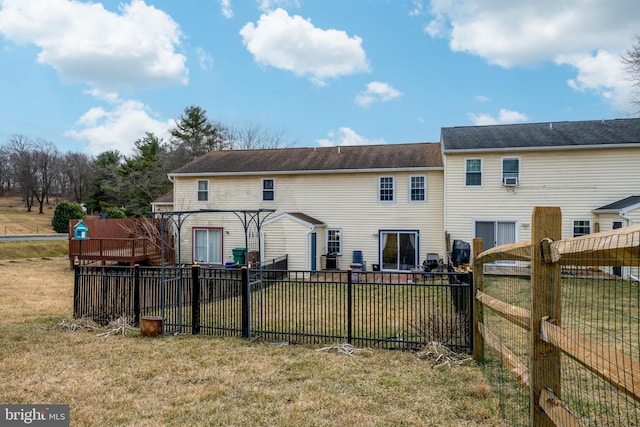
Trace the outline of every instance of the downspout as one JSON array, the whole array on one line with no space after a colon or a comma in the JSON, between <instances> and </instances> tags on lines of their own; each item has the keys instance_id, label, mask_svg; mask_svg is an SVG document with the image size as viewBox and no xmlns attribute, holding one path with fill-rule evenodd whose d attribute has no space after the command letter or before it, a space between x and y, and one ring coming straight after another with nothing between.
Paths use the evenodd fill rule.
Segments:
<instances>
[{"instance_id":1,"label":"downspout","mask_svg":"<svg viewBox=\"0 0 640 427\"><path fill-rule=\"evenodd\" d=\"M306 248L306 255L305 257L306 269L308 272L311 268L310 261L310 251L311 239L311 235L315 230L315 226L313 225L308 228L308 230L306 234L307 238L306 239L307 243Z\"/></svg>"},{"instance_id":2,"label":"downspout","mask_svg":"<svg viewBox=\"0 0 640 427\"><path fill-rule=\"evenodd\" d=\"M626 221L626 225L627 227L632 225L633 222L632 221L630 217L628 216L626 211L622 210L619 212L619 216Z\"/></svg>"}]
</instances>

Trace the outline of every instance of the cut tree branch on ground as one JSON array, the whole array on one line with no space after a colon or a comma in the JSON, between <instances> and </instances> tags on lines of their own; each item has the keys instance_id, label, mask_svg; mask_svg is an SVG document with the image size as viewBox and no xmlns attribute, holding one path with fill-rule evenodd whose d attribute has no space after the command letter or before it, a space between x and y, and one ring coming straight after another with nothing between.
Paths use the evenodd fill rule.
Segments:
<instances>
[{"instance_id":1,"label":"cut tree branch on ground","mask_svg":"<svg viewBox=\"0 0 640 427\"><path fill-rule=\"evenodd\" d=\"M330 352L332 351L341 354L352 356L359 352L373 352L373 350L369 348L357 348L350 344L346 343L337 344L321 348L316 350L317 352L323 351Z\"/></svg>"}]
</instances>

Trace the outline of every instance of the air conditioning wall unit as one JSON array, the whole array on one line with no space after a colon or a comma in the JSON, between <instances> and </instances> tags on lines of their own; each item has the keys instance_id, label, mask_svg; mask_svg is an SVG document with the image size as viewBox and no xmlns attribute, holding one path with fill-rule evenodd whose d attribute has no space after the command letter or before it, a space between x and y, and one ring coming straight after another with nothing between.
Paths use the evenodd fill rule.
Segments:
<instances>
[{"instance_id":1,"label":"air conditioning wall unit","mask_svg":"<svg viewBox=\"0 0 640 427\"><path fill-rule=\"evenodd\" d=\"M503 186L507 186L512 187L517 186L519 185L519 181L518 177L503 177Z\"/></svg>"}]
</instances>

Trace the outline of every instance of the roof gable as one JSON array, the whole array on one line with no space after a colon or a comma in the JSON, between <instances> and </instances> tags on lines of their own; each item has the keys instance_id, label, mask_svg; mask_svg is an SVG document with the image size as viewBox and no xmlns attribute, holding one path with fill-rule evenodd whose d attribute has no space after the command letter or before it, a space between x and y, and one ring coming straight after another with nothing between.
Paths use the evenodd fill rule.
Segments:
<instances>
[{"instance_id":1,"label":"roof gable","mask_svg":"<svg viewBox=\"0 0 640 427\"><path fill-rule=\"evenodd\" d=\"M576 148L628 145L640 147L640 118L626 119L541 123L441 128L441 139L445 153L460 151L531 149Z\"/></svg>"},{"instance_id":2,"label":"roof gable","mask_svg":"<svg viewBox=\"0 0 640 427\"><path fill-rule=\"evenodd\" d=\"M269 224L280 220L286 218L294 221L304 225L310 228L321 227L327 225L325 223L308 215L301 212L286 212L278 215L265 221L264 224L265 226Z\"/></svg>"},{"instance_id":3,"label":"roof gable","mask_svg":"<svg viewBox=\"0 0 640 427\"><path fill-rule=\"evenodd\" d=\"M394 144L359 146L269 149L257 150L234 150L212 151L177 169L170 175L271 173L341 171L350 171L384 169L436 168L440 170L443 166L439 143L416 143L414 144Z\"/></svg>"}]
</instances>

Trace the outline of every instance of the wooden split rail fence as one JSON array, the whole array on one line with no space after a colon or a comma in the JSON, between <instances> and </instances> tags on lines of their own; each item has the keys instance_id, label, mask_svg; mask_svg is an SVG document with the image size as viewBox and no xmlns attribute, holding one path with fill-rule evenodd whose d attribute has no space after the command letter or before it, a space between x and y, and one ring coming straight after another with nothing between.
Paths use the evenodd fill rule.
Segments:
<instances>
[{"instance_id":1,"label":"wooden split rail fence","mask_svg":"<svg viewBox=\"0 0 640 427\"><path fill-rule=\"evenodd\" d=\"M614 267L622 267L635 273L640 265L640 225L560 241L562 219L560 209L555 207L536 207L532 215L532 241L500 246L482 252L482 239L475 239L473 243L474 263L474 359L480 363L486 360L485 349L490 349L494 356L529 395L529 425L542 426L613 425L637 425L640 414L640 363L638 356L640 321L638 314L639 292L635 280L625 281L618 277L605 283L587 283L588 289L595 293L598 286L612 286L607 292L617 296L615 285L633 283L628 288L631 296L623 301L613 301L614 311L625 311L619 323L612 322L610 335L598 335L594 330L603 329L602 315L580 308L577 317L589 317L585 322L576 320L572 311L564 320L563 306L571 306L572 301L566 301L566 284L563 273L568 267L580 266L592 276L606 274ZM569 375L564 369L563 363L568 366L574 364L598 381L612 385L610 393L623 396L593 397L605 402L597 404L604 406L624 399L624 405L615 409L603 409L602 412L618 413L615 418L604 418L591 412L596 405L592 402L580 415L563 397L563 387L569 388ZM521 271L530 272L530 297L527 308L506 302L484 290L490 265L495 266L496 261L507 261L520 266ZM514 351L494 333L495 323L514 325L524 330L521 349ZM490 310L494 324L488 321L487 310ZM601 304L590 303L596 311Z\"/></svg>"}]
</instances>

